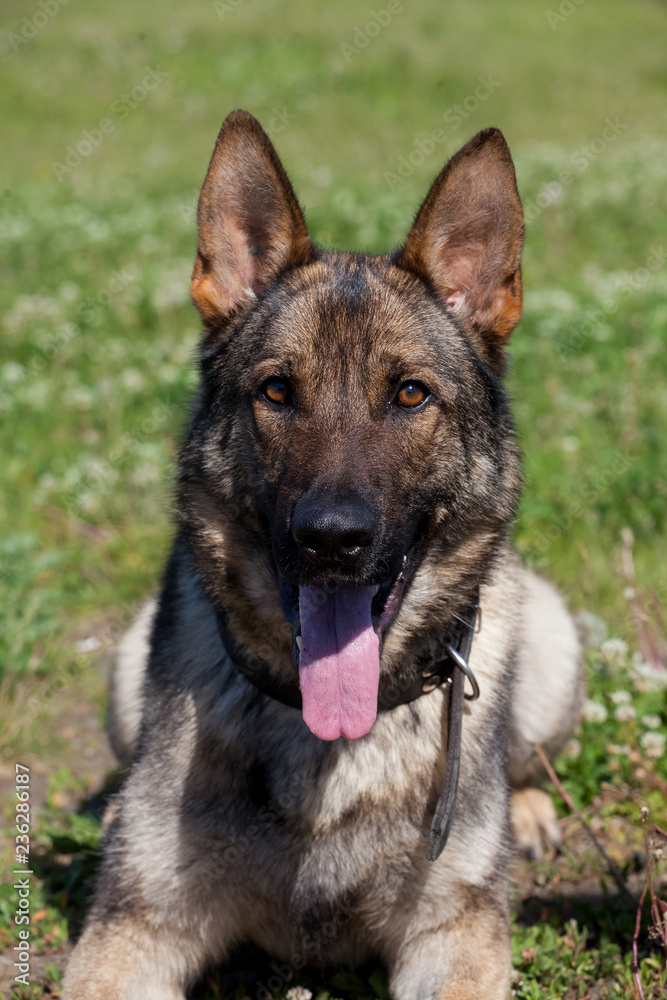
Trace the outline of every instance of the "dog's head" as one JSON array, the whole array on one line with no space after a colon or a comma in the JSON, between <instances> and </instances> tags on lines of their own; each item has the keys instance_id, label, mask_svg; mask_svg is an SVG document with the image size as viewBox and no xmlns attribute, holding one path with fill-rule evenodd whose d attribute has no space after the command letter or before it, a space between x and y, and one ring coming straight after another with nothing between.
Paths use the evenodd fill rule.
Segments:
<instances>
[{"instance_id":1,"label":"dog's head","mask_svg":"<svg viewBox=\"0 0 667 1000\"><path fill-rule=\"evenodd\" d=\"M293 189L269 140L252 115L233 112L223 124L200 197L198 213L198 248L191 293L206 327L201 353L202 394L181 458L178 501L186 535L211 596L236 647L284 678L294 674L293 648L298 652L305 721L323 739L363 736L375 719L379 672L397 672L470 601L513 517L519 482L517 452L500 378L505 343L520 317L523 220L511 156L501 132L492 128L479 133L443 168L421 208L403 247L388 257L326 252L313 247Z\"/></svg>"}]
</instances>

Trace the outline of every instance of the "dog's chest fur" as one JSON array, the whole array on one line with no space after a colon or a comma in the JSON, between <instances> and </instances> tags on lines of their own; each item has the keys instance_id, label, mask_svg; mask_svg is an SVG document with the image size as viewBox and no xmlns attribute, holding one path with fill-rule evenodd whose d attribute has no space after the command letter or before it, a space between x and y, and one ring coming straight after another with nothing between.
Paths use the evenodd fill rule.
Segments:
<instances>
[{"instance_id":1,"label":"dog's chest fur","mask_svg":"<svg viewBox=\"0 0 667 1000\"><path fill-rule=\"evenodd\" d=\"M418 896L423 908L431 895L442 909L443 888L456 879L457 854L468 853L467 882L483 886L503 853L506 813L505 805L478 813L478 790L495 786L503 799L502 754L498 754L507 677L507 636L495 630L494 608L490 605L484 630L490 642L476 640L486 712L465 714L461 792L449 847L436 866L424 860L430 820L443 781L447 698L441 690L381 715L366 740L322 743L307 730L299 712L262 696L234 670L223 649L210 605L184 557L172 567L153 641L154 652L147 682L143 750L125 789L116 823L132 834L136 850L124 861L126 888L139 887L142 901L169 902L171 915L183 905L183 923L191 919L192 906L184 901L207 898L198 915L203 922L215 922L222 907L233 907L237 927L275 955L306 954L309 961L332 961L372 953L375 934L393 922L398 927ZM156 819L160 829L160 857L154 855ZM164 872L159 882L152 875L157 864Z\"/></svg>"}]
</instances>

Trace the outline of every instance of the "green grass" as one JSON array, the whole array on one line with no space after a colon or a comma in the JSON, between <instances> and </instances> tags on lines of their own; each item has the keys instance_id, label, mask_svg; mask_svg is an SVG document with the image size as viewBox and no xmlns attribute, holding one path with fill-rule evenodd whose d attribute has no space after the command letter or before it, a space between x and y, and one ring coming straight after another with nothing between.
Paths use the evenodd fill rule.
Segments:
<instances>
[{"instance_id":1,"label":"green grass","mask_svg":"<svg viewBox=\"0 0 667 1000\"><path fill-rule=\"evenodd\" d=\"M525 495L515 537L521 553L560 584L573 608L593 612L636 653L638 646L621 571L621 530L632 529L637 580L664 605L667 594L667 465L663 443L667 421L667 141L665 137L664 2L587 1L550 27L547 8L527 1L408 2L364 48L360 31L371 15L350 0L323 6L299 0L242 0L237 4L68 2L26 41L26 24L43 8L10 0L0 12L0 109L3 121L0 197L0 428L3 460L0 464L0 721L7 757L58 758L57 719L63 696L83 697L100 686L74 642L93 633L107 646L157 579L171 540L171 467L196 379L192 358L200 326L187 292L195 245L194 207L221 119L234 107L247 107L270 131L306 210L313 237L329 246L383 251L397 244L444 158L481 126L499 125L511 143L527 215L524 319L513 336L510 381L525 463ZM608 709L605 723L584 722L581 755L560 761L565 783L582 807L592 805L602 782L651 793L627 754L609 752L608 746L641 746L643 715L659 714L659 731L667 735L665 693L638 691L627 673L631 661L609 666L590 670L591 695ZM558 963L582 931L541 923L516 932L518 945ZM517 997L567 995L545 966L518 961ZM627 943L606 945L598 932L594 945L580 949L600 982L614 977L615 947L626 970ZM637 720L618 722L610 684L631 689ZM99 143L70 170L65 161L86 131ZM473 108L481 76L491 92ZM429 153L428 138L437 128L446 133ZM648 761L666 779L663 758Z\"/></svg>"}]
</instances>

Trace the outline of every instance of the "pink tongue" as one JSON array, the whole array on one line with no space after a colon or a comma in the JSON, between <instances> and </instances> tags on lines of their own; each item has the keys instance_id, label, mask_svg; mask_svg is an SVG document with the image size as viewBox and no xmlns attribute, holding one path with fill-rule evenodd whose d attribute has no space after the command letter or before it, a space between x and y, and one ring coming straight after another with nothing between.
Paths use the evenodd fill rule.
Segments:
<instances>
[{"instance_id":1,"label":"pink tongue","mask_svg":"<svg viewBox=\"0 0 667 1000\"><path fill-rule=\"evenodd\" d=\"M341 734L350 739L360 738L369 732L376 718L379 677L379 640L372 627L371 612L372 588L347 584L339 586L332 595L317 587L300 587L299 597L302 643L300 666L300 683L303 705L303 718L312 732L322 740L336 740Z\"/></svg>"}]
</instances>

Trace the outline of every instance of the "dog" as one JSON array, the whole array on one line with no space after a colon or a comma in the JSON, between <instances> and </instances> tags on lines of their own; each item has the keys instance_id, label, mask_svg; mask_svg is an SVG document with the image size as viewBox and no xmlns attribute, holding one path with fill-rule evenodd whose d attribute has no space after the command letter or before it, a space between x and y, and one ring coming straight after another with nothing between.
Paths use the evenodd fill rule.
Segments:
<instances>
[{"instance_id":1,"label":"dog","mask_svg":"<svg viewBox=\"0 0 667 1000\"><path fill-rule=\"evenodd\" d=\"M393 1000L504 1000L510 993L508 866L515 843L536 853L559 840L552 800L532 784L540 769L533 743L555 755L577 723L584 688L576 629L557 590L518 561L508 539L520 491L520 458L502 378L507 340L521 315L523 218L511 154L499 129L482 130L449 161L434 182L401 249L381 257L315 248L286 173L267 135L251 114L235 110L222 125L198 204L198 246L190 293L205 327L200 350L201 389L181 452L176 487L177 531L159 599L146 605L120 646L111 683L110 730L113 746L130 775L105 817L103 860L92 908L65 975L64 1000L183 1000L188 985L244 941L260 946L295 971L306 965L379 960L387 965Z\"/></svg>"}]
</instances>

